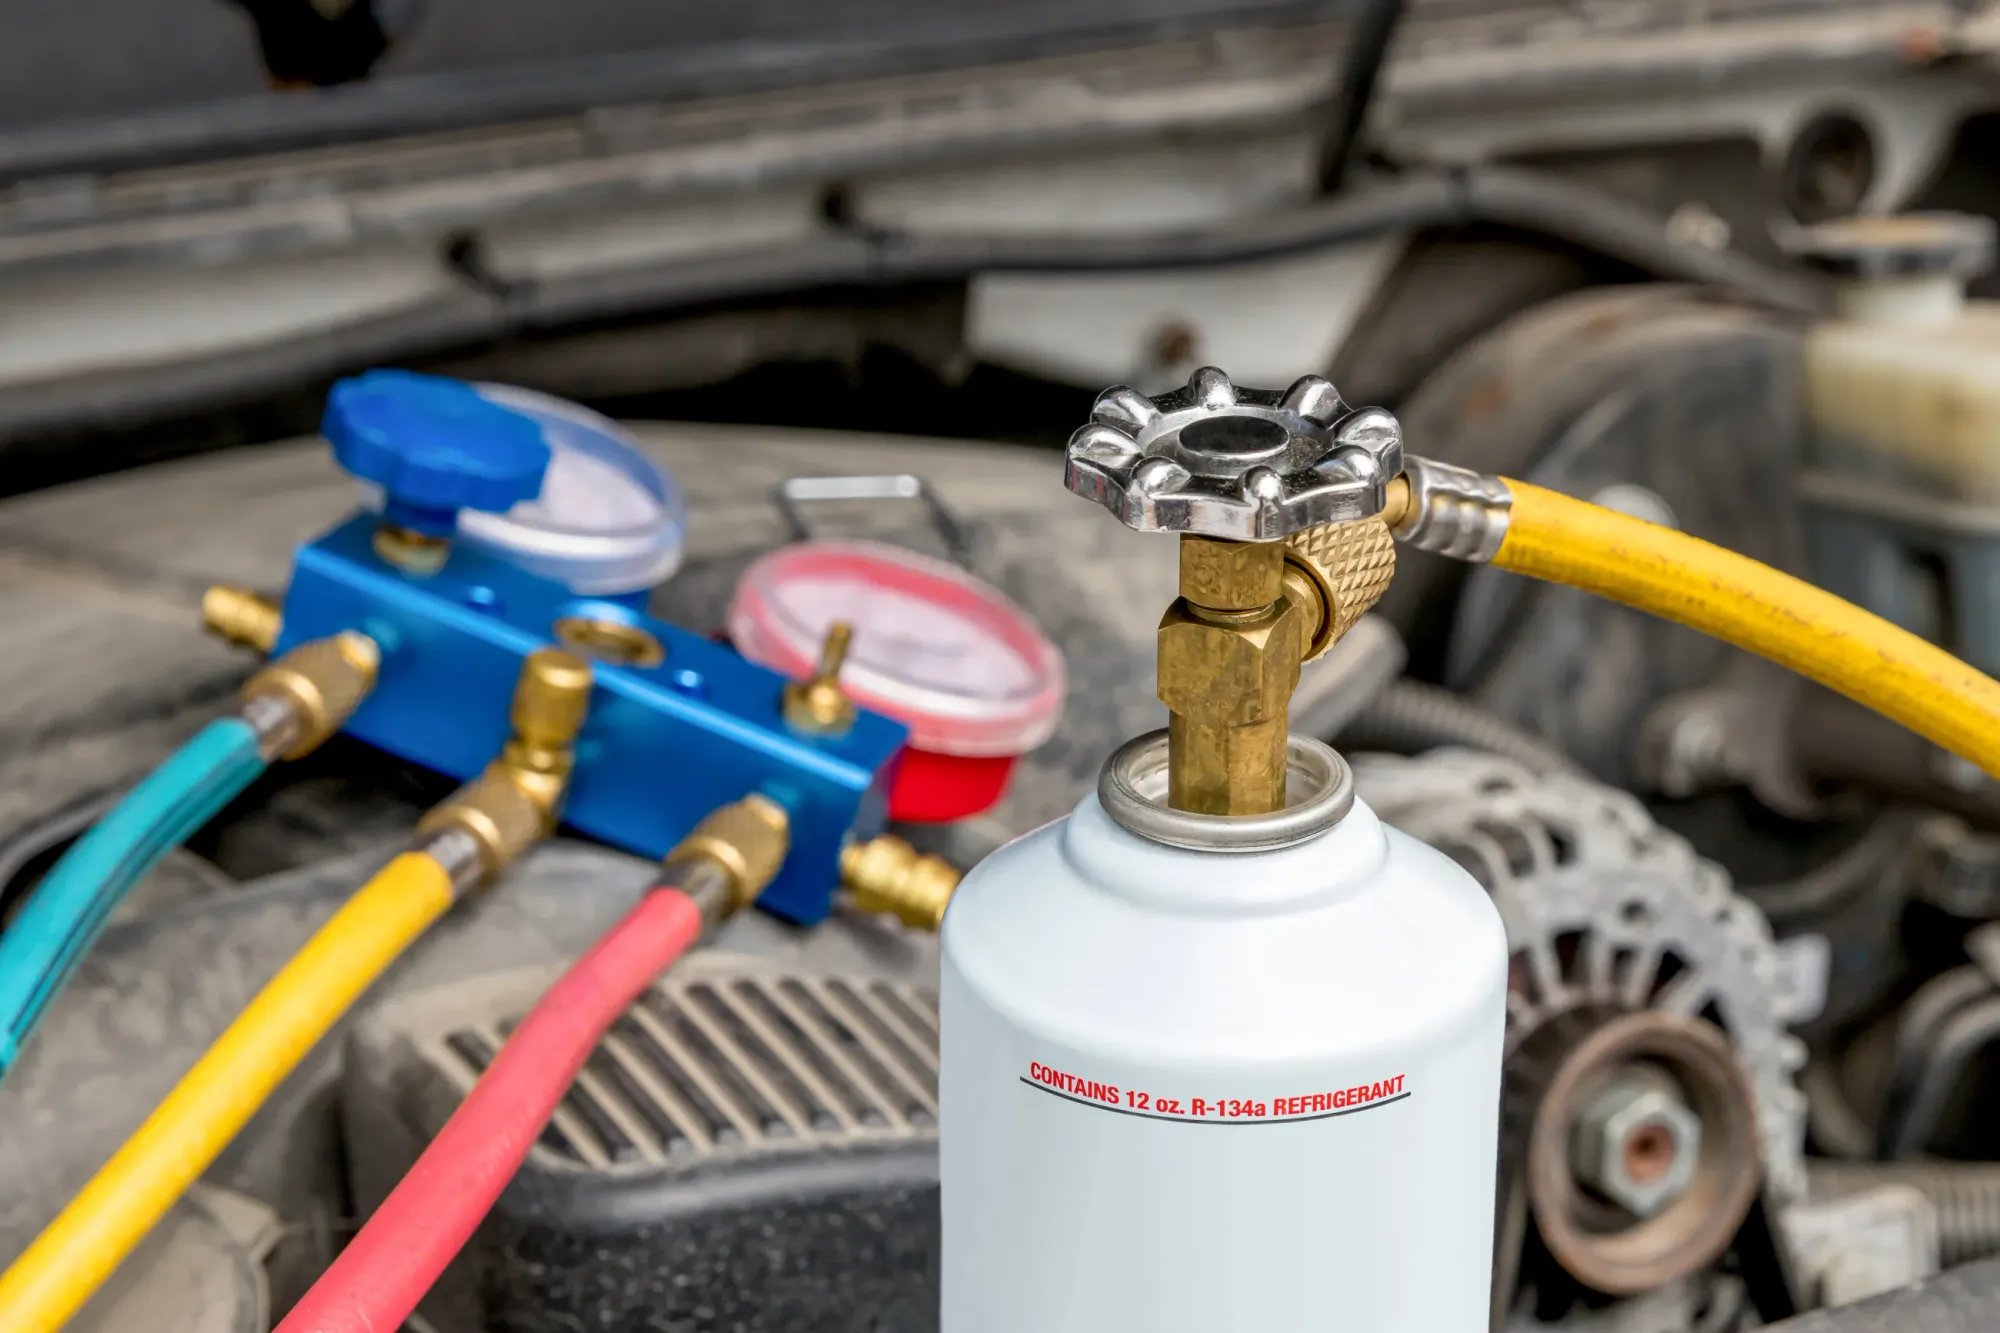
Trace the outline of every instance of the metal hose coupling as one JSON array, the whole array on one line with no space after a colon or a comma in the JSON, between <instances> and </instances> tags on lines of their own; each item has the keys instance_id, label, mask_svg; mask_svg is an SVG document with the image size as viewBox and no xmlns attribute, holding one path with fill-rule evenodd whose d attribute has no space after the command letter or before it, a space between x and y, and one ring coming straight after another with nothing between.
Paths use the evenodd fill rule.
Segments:
<instances>
[{"instance_id":1,"label":"metal hose coupling","mask_svg":"<svg viewBox=\"0 0 2000 1333\"><path fill-rule=\"evenodd\" d=\"M678 888L695 901L706 929L710 929L756 899L778 873L789 850L789 816L782 806L764 795L755 793L711 812L663 859L663 883Z\"/></svg>"},{"instance_id":2,"label":"metal hose coupling","mask_svg":"<svg viewBox=\"0 0 2000 1333\"><path fill-rule=\"evenodd\" d=\"M1406 455L1403 473L1389 483L1383 515L1396 539L1421 550L1472 563L1491 563L1507 535L1514 496L1503 479L1446 464Z\"/></svg>"},{"instance_id":3,"label":"metal hose coupling","mask_svg":"<svg viewBox=\"0 0 2000 1333\"><path fill-rule=\"evenodd\" d=\"M344 631L331 637L302 644L254 673L243 687L243 716L256 730L265 756L295 760L311 753L341 728L374 687L382 656L375 641L355 631Z\"/></svg>"},{"instance_id":4,"label":"metal hose coupling","mask_svg":"<svg viewBox=\"0 0 2000 1333\"><path fill-rule=\"evenodd\" d=\"M453 871L454 884L461 893L493 877L554 830L574 763L574 744L587 714L592 678L588 662L563 650L550 648L532 653L523 664L512 705L512 734L501 754L477 777L423 817L417 832L432 841L431 851Z\"/></svg>"},{"instance_id":5,"label":"metal hose coupling","mask_svg":"<svg viewBox=\"0 0 2000 1333\"><path fill-rule=\"evenodd\" d=\"M840 868L844 887L850 892L853 908L864 913L893 915L910 927L934 931L940 927L949 902L962 877L959 870L938 856L920 853L903 839L883 834L867 841L851 843L843 849Z\"/></svg>"}]
</instances>

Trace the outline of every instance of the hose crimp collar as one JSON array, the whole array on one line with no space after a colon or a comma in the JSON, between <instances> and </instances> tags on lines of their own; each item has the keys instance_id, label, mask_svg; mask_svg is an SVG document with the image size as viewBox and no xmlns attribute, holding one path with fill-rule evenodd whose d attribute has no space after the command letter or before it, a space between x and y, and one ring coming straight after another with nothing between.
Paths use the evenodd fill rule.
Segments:
<instances>
[{"instance_id":1,"label":"hose crimp collar","mask_svg":"<svg viewBox=\"0 0 2000 1333\"><path fill-rule=\"evenodd\" d=\"M1491 563L1506 538L1513 497L1504 480L1432 460L1410 457L1405 460L1403 475L1410 490L1409 503L1392 529L1396 539L1421 550L1472 563Z\"/></svg>"}]
</instances>

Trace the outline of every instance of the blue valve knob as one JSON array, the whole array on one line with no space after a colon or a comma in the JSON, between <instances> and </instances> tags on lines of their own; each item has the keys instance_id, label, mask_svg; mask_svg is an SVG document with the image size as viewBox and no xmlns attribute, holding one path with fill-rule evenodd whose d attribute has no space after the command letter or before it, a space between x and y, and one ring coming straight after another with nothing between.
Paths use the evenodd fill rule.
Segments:
<instances>
[{"instance_id":1,"label":"blue valve knob","mask_svg":"<svg viewBox=\"0 0 2000 1333\"><path fill-rule=\"evenodd\" d=\"M429 536L449 536L461 509L500 513L539 496L552 453L537 421L491 402L463 381L391 370L376 370L335 384L328 398L321 428L342 468L355 477L379 485L385 494L384 521Z\"/></svg>"}]
</instances>

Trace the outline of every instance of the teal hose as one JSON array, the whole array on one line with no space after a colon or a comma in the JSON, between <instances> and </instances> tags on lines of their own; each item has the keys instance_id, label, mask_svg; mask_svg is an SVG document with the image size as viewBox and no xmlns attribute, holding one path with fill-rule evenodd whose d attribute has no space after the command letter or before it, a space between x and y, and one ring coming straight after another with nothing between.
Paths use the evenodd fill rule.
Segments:
<instances>
[{"instance_id":1,"label":"teal hose","mask_svg":"<svg viewBox=\"0 0 2000 1333\"><path fill-rule=\"evenodd\" d=\"M211 723L143 780L56 863L0 937L0 1075L11 1067L26 1040L119 903L165 856L208 822L267 768L254 728L240 718L228 718Z\"/></svg>"}]
</instances>

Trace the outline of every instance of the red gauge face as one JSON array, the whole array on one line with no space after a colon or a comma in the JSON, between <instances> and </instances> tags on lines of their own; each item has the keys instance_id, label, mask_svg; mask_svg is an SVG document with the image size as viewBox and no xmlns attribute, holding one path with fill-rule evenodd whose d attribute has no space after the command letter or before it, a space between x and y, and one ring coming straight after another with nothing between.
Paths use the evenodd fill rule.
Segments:
<instances>
[{"instance_id":1,"label":"red gauge face","mask_svg":"<svg viewBox=\"0 0 2000 1333\"><path fill-rule=\"evenodd\" d=\"M910 748L892 802L892 816L909 819L953 819L986 808L1000 797L1013 759L1043 743L1056 727L1067 678L1060 653L1024 611L997 590L954 566L887 545L849 541L810 541L782 548L752 565L739 582L729 616L730 638L746 657L796 678L810 674L830 625L844 620L854 631L841 683L859 704L902 721L911 728Z\"/></svg>"}]
</instances>

